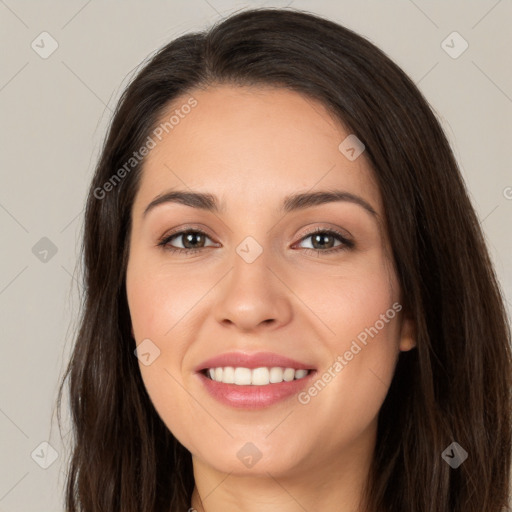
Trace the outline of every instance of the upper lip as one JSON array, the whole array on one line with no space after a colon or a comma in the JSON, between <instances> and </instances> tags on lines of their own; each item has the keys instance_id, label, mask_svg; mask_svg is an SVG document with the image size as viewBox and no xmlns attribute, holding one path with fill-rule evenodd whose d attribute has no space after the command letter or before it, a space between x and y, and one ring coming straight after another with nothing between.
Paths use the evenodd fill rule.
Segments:
<instances>
[{"instance_id":1,"label":"upper lip","mask_svg":"<svg viewBox=\"0 0 512 512\"><path fill-rule=\"evenodd\" d=\"M209 368L226 367L243 367L251 369L262 367L279 367L310 370L314 369L312 365L300 362L285 356L269 352L246 353L240 352L231 352L218 355L204 361L195 368L195 372L199 372Z\"/></svg>"}]
</instances>

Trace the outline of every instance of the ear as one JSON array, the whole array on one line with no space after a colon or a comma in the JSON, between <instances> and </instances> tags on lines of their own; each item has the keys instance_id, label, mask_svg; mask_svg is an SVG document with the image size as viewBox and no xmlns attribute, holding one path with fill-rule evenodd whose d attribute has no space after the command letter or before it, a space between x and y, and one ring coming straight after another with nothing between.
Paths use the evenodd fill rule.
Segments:
<instances>
[{"instance_id":1,"label":"ear","mask_svg":"<svg viewBox=\"0 0 512 512\"><path fill-rule=\"evenodd\" d=\"M415 322L408 314L404 312L402 319L400 339L399 347L400 351L408 351L416 347L416 335Z\"/></svg>"}]
</instances>

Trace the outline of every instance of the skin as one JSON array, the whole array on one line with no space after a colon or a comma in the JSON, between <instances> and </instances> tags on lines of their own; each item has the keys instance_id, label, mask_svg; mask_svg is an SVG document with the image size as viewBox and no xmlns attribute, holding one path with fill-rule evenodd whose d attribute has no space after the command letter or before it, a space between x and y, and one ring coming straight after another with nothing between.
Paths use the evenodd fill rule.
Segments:
<instances>
[{"instance_id":1,"label":"skin","mask_svg":"<svg viewBox=\"0 0 512 512\"><path fill-rule=\"evenodd\" d=\"M196 486L191 507L206 512L314 510L352 512L360 510L359 502L375 446L378 412L386 396L400 352L415 347L413 322L401 312L388 322L308 404L300 404L296 395L262 410L239 410L220 403L205 391L193 368L212 356L235 350L251 352L270 351L313 364L320 375L349 349L353 340L402 299L391 256L380 194L364 152L352 162L337 148L349 133L320 103L285 89L222 85L192 92L198 103L150 152L145 161L141 185L134 201L126 284L134 338L138 344L148 337L161 353L150 365L139 364L143 381L159 415L178 440L192 453ZM347 201L327 203L284 215L278 210L286 195L335 188L360 196L376 210L377 218L358 205ZM176 203L162 203L143 216L144 209L156 196L175 188L216 194L225 207L219 214ZM321 252L341 244L337 237L315 246L309 231L317 227L338 229L354 241L355 247L328 254ZM178 235L169 243L176 248L199 247L193 254L174 253L156 244L165 234L189 228L189 224L208 233L186 246L187 238ZM235 250L248 235L255 239L264 252L253 262L248 264ZM250 469L241 463L236 452L249 441L255 445L263 457ZM187 102L189 93L173 103L170 112Z\"/></svg>"}]
</instances>

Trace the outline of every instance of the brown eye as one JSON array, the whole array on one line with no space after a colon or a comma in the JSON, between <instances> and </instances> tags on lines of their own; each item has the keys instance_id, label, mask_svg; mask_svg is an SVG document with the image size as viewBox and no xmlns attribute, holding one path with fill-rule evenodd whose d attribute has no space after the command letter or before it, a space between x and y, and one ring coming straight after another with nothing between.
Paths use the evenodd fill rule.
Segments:
<instances>
[{"instance_id":1,"label":"brown eye","mask_svg":"<svg viewBox=\"0 0 512 512\"><path fill-rule=\"evenodd\" d=\"M304 249L313 251L317 253L326 253L335 252L352 248L355 246L353 241L348 239L340 233L331 229L316 228L317 229L303 237L301 241L311 239L311 247L305 247ZM336 239L339 243L336 245Z\"/></svg>"},{"instance_id":2,"label":"brown eye","mask_svg":"<svg viewBox=\"0 0 512 512\"><path fill-rule=\"evenodd\" d=\"M200 230L195 229L193 230L189 230L177 232L163 238L158 245L163 247L168 250L172 251L187 252L194 252L206 247L205 243L209 238L207 234ZM182 247L176 247L170 243L175 240L181 241Z\"/></svg>"}]
</instances>

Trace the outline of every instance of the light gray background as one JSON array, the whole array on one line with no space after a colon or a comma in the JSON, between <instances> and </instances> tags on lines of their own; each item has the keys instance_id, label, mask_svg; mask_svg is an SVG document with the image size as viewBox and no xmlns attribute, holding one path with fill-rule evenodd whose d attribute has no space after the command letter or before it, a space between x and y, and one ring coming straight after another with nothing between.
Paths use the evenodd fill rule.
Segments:
<instances>
[{"instance_id":1,"label":"light gray background","mask_svg":"<svg viewBox=\"0 0 512 512\"><path fill-rule=\"evenodd\" d=\"M202 29L240 8L254 6L285 6L312 11L345 25L370 39L400 65L418 85L438 115L456 154L486 235L499 278L510 305L512 301L512 176L510 160L512 125L512 90L511 47L512 6L510 1L423 1L419 0L369 1L312 1L236 2L231 0L115 1L95 0L76 2L0 0L1 66L0 70L1 146L0 226L2 234L0 280L1 347L0 426L1 437L0 512L62 511L66 445L60 440L53 407L58 383L69 355L78 311L77 265L85 195L110 115L133 69L163 44L188 31ZM455 30L470 44L466 51L454 60L440 45ZM30 47L33 41L42 46L40 35L45 30L58 42L58 49L45 60ZM44 263L31 250L42 237L48 237L59 250ZM46 470L37 463L50 453L41 443L47 441L59 456ZM461 41L447 39L456 52Z\"/></svg>"}]
</instances>

